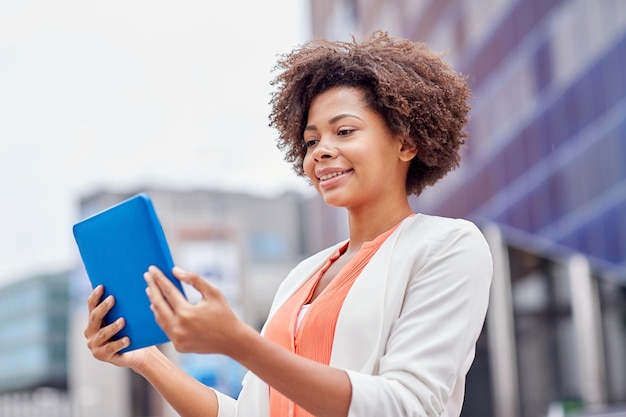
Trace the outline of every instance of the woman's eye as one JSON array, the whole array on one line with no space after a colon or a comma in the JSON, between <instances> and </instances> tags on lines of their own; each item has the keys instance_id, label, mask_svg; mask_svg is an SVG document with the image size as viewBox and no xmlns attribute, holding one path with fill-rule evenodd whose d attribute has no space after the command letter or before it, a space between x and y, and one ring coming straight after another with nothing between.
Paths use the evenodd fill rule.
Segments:
<instances>
[{"instance_id":1,"label":"woman's eye","mask_svg":"<svg viewBox=\"0 0 626 417\"><path fill-rule=\"evenodd\" d=\"M308 148L313 146L319 141L316 139L305 139L304 142L306 148Z\"/></svg>"},{"instance_id":2,"label":"woman's eye","mask_svg":"<svg viewBox=\"0 0 626 417\"><path fill-rule=\"evenodd\" d=\"M353 129L343 128L338 131L338 136L344 136L349 134L353 132L355 130Z\"/></svg>"}]
</instances>

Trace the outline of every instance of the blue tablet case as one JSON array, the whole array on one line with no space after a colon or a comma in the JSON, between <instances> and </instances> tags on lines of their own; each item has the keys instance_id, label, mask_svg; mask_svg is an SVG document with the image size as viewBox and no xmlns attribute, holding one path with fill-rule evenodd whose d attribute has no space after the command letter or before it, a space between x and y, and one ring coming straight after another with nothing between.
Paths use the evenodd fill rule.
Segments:
<instances>
[{"instance_id":1,"label":"blue tablet case","mask_svg":"<svg viewBox=\"0 0 626 417\"><path fill-rule=\"evenodd\" d=\"M89 279L94 288L101 283L104 287L103 299L110 294L114 295L116 301L114 306L107 314L103 321L108 325L120 317L125 317L126 325L113 339L129 336L131 343L123 352L167 342L169 339L155 321L145 290L146 284L143 275L150 265L155 265L184 293L180 282L172 275L173 261L164 233L150 198L147 194L143 193L135 196L77 223L73 227L73 233Z\"/></svg>"}]
</instances>

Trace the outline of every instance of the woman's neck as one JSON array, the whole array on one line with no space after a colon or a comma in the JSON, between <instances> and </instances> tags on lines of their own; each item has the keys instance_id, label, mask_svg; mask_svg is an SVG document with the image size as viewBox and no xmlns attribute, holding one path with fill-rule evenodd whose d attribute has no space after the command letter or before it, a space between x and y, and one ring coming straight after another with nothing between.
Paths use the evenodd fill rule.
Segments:
<instances>
[{"instance_id":1,"label":"woman's neck","mask_svg":"<svg viewBox=\"0 0 626 417\"><path fill-rule=\"evenodd\" d=\"M392 209L387 208L383 210L348 210L349 230L349 236L350 240L347 252L357 251L361 248L362 244L373 240L382 233L394 226L413 213L413 212L408 202Z\"/></svg>"}]
</instances>

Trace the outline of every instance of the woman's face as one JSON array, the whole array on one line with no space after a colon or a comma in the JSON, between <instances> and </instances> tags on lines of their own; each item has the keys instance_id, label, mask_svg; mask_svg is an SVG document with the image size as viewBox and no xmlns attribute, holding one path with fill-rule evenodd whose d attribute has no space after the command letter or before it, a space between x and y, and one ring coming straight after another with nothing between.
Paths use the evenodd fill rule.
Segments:
<instances>
[{"instance_id":1,"label":"woman's face","mask_svg":"<svg viewBox=\"0 0 626 417\"><path fill-rule=\"evenodd\" d=\"M313 185L329 205L351 208L364 207L369 204L383 203L388 198L401 197L406 199L406 177L410 159L415 155L415 151L406 150L401 140L388 129L381 115L369 108L366 104L363 91L357 88L343 87L335 87L320 94L313 99L309 108L307 124L304 130L303 139L307 150L303 163L303 168Z\"/></svg>"}]
</instances>

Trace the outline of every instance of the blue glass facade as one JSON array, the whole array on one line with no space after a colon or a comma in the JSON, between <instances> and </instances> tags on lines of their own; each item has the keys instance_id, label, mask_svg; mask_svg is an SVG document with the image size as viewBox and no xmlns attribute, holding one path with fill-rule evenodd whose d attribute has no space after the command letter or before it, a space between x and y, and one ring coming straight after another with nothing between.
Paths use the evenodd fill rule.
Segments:
<instances>
[{"instance_id":1,"label":"blue glass facade","mask_svg":"<svg viewBox=\"0 0 626 417\"><path fill-rule=\"evenodd\" d=\"M456 182L442 193L439 189L435 204L430 203L428 192L415 203L416 208L454 217L468 217L480 223L494 222L500 226L510 241L553 257L577 251L589 257L596 273L626 280L626 23L583 25L593 12L601 16L626 15L626 3L605 1L595 2L525 0L514 2L503 10L498 22L482 43L468 45L462 42L457 47L455 68L466 74L474 92L474 108L469 128L468 147L462 163L464 167L451 175ZM563 38L568 36L574 54L580 54L572 64L563 59ZM581 40L596 36L601 38L593 48ZM567 13L567 9L578 9L571 18L559 18L559 13ZM565 77L559 68L569 65L574 68ZM576 24L578 29L572 38L567 27ZM519 84L524 84L523 94L519 94ZM515 106L516 99L521 96L520 107ZM485 121L496 117L500 122ZM599 35L603 29L610 33ZM465 18L459 13L459 22Z\"/></svg>"}]
</instances>

